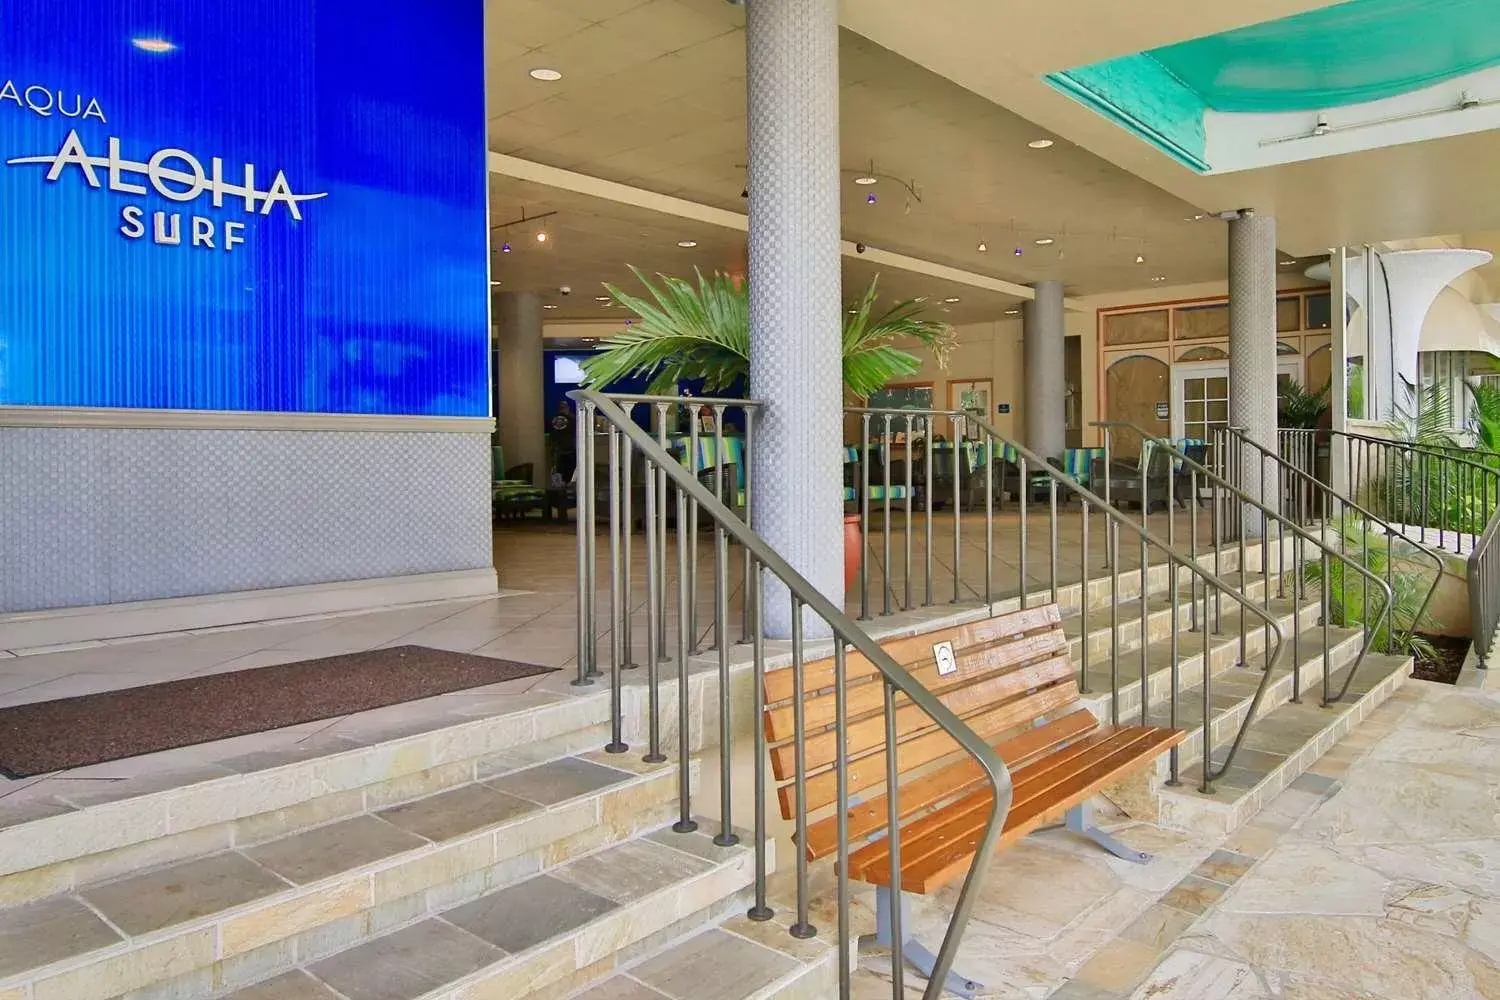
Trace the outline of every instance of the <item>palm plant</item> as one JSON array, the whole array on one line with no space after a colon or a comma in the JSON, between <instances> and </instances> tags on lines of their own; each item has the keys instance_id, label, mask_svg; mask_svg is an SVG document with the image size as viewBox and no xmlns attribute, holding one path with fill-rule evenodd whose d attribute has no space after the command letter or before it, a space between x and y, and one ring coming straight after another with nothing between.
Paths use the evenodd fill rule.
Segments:
<instances>
[{"instance_id":1,"label":"palm plant","mask_svg":"<svg viewBox=\"0 0 1500 1000\"><path fill-rule=\"evenodd\" d=\"M634 296L613 285L604 286L611 296L638 318L628 329L597 344L595 355L582 363L588 386L601 387L628 376L649 376L648 394L674 394L678 381L703 379L705 392L721 392L749 371L749 311L746 287L725 273L707 275L695 270L696 283L662 274L656 284L632 266L648 296ZM894 345L896 341L910 339L930 349L940 366L944 366L954 335L948 324L922 317L924 299L904 300L877 314L877 277L858 301L844 312L842 339L844 385L855 395L867 397L896 378L918 372L922 360Z\"/></svg>"},{"instance_id":2,"label":"palm plant","mask_svg":"<svg viewBox=\"0 0 1500 1000\"><path fill-rule=\"evenodd\" d=\"M1332 380L1316 391L1311 391L1295 380L1288 380L1278 388L1278 425L1284 428L1317 429L1329 408L1328 398Z\"/></svg>"},{"instance_id":3,"label":"palm plant","mask_svg":"<svg viewBox=\"0 0 1500 1000\"><path fill-rule=\"evenodd\" d=\"M1367 586L1366 578L1338 560L1328 560L1328 579L1331 621L1349 629L1369 626L1373 633L1371 647L1393 653L1398 652L1429 660L1435 657L1434 647L1418 630L1434 626L1425 606L1432 582L1430 570L1419 570L1415 548L1404 540L1368 530L1351 517L1335 524L1342 551L1380 578L1389 580L1394 595L1389 620L1384 613L1384 596L1375 588ZM1319 560L1305 566L1305 579L1315 590L1322 585L1323 567Z\"/></svg>"}]
</instances>

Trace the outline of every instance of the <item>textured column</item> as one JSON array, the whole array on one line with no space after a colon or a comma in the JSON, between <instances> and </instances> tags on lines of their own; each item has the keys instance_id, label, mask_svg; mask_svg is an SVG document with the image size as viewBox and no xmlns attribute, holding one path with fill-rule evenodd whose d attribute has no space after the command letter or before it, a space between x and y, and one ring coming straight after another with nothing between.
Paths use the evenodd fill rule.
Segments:
<instances>
[{"instance_id":1,"label":"textured column","mask_svg":"<svg viewBox=\"0 0 1500 1000\"><path fill-rule=\"evenodd\" d=\"M752 526L773 548L837 606L843 607L842 397L838 25L838 0L751 0L747 6L748 175L749 203L748 268L751 394L765 404L756 429L753 462ZM767 580L764 605L766 635L781 638L790 635L791 613L786 588ZM807 635L828 635L820 620L806 619Z\"/></svg>"},{"instance_id":2,"label":"textured column","mask_svg":"<svg viewBox=\"0 0 1500 1000\"><path fill-rule=\"evenodd\" d=\"M1064 324L1063 284L1058 281L1045 281L1034 284L1036 298L1023 304L1024 412L1026 446L1043 457L1061 457L1065 449L1066 421L1065 333Z\"/></svg>"},{"instance_id":3,"label":"textured column","mask_svg":"<svg viewBox=\"0 0 1500 1000\"><path fill-rule=\"evenodd\" d=\"M540 297L533 292L507 292L496 296L497 371L492 375L496 389L496 408L497 430L507 466L513 466L529 462L533 464L533 482L546 482L545 454L544 369L542 317ZM505 470L497 470L498 475L504 475Z\"/></svg>"},{"instance_id":4,"label":"textured column","mask_svg":"<svg viewBox=\"0 0 1500 1000\"><path fill-rule=\"evenodd\" d=\"M1251 439L1276 453L1277 443L1276 233L1274 217L1247 211L1229 222L1229 416L1231 424L1245 429ZM1280 509L1277 471L1251 448L1244 449L1240 481L1243 489L1272 509ZM1262 529L1260 512L1245 509L1243 523L1246 535L1259 536Z\"/></svg>"}]
</instances>

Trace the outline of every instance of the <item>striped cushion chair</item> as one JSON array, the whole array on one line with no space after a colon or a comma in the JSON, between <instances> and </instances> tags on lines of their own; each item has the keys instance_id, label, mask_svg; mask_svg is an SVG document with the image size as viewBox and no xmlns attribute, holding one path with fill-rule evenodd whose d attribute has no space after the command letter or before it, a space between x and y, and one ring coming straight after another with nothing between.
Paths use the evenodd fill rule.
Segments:
<instances>
[{"instance_id":1,"label":"striped cushion chair","mask_svg":"<svg viewBox=\"0 0 1500 1000\"><path fill-rule=\"evenodd\" d=\"M712 491L715 485L713 471L721 465L726 466L732 476L734 502L728 506L743 508L746 500L745 483L746 467L743 437L724 437L722 462L717 452L719 440L710 434L698 436L696 455L689 456L692 446L692 437L688 435L675 435L668 439L669 448L683 465L693 472L704 486ZM727 501L730 495L728 485L721 488L721 498Z\"/></svg>"},{"instance_id":2,"label":"striped cushion chair","mask_svg":"<svg viewBox=\"0 0 1500 1000\"><path fill-rule=\"evenodd\" d=\"M1092 448L1065 448L1063 459L1063 470L1065 474L1076 480L1082 485L1091 486L1091 465L1095 458L1103 459L1105 455L1105 449L1101 447Z\"/></svg>"}]
</instances>

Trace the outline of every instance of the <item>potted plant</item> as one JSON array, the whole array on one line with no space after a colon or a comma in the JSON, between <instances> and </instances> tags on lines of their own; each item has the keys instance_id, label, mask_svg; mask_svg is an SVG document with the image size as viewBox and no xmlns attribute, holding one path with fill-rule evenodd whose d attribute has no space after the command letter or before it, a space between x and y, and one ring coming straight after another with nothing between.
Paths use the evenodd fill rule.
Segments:
<instances>
[{"instance_id":1,"label":"potted plant","mask_svg":"<svg viewBox=\"0 0 1500 1000\"><path fill-rule=\"evenodd\" d=\"M648 393L675 394L678 382L703 379L705 393L721 392L749 373L749 310L746 284L724 273L695 271L696 282L661 274L655 283L634 267L630 268L647 293L644 297L628 293L611 284L604 286L614 300L637 317L627 329L596 344L596 354L582 363L588 387L603 387L627 376L649 377ZM925 299L904 300L876 313L878 275L858 300L844 311L842 338L844 387L849 395L866 399L894 379L919 372L922 360L895 345L899 341L913 341L931 350L942 367L954 340L950 325L924 317ZM847 587L857 573L864 550L857 514L845 518L845 566Z\"/></svg>"}]
</instances>

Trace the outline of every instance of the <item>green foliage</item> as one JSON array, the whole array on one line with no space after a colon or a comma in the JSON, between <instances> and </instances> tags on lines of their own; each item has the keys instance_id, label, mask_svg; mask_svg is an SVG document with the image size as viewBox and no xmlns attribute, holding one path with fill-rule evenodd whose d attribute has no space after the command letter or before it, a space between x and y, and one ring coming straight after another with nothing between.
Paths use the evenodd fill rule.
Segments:
<instances>
[{"instance_id":1,"label":"green foliage","mask_svg":"<svg viewBox=\"0 0 1500 1000\"><path fill-rule=\"evenodd\" d=\"M1432 382L1417 392L1409 385L1404 386L1403 399L1394 404L1392 419L1386 424L1396 440L1441 448L1452 448L1456 446L1451 434L1451 399L1446 382Z\"/></svg>"},{"instance_id":2,"label":"green foliage","mask_svg":"<svg viewBox=\"0 0 1500 1000\"><path fill-rule=\"evenodd\" d=\"M1433 569L1423 569L1417 550L1406 540L1364 530L1357 521L1349 519L1335 525L1340 537L1342 551L1392 587L1393 599L1389 621L1394 629L1394 638L1388 632L1384 591L1368 582L1364 576L1340 560L1328 559L1328 580L1332 621L1342 627L1362 628L1368 624L1373 632L1371 648L1429 659L1436 655L1431 643L1417 632L1434 624L1423 605L1433 583ZM1305 579L1316 594L1321 591L1323 567L1318 560L1305 566Z\"/></svg>"},{"instance_id":3,"label":"green foliage","mask_svg":"<svg viewBox=\"0 0 1500 1000\"><path fill-rule=\"evenodd\" d=\"M1474 437L1475 450L1487 456L1500 456L1500 387L1482 383L1465 383L1470 399L1468 427Z\"/></svg>"},{"instance_id":4,"label":"green foliage","mask_svg":"<svg viewBox=\"0 0 1500 1000\"><path fill-rule=\"evenodd\" d=\"M648 393L673 394L679 381L703 378L706 392L721 392L749 371L748 290L726 274L695 272L696 284L681 278L659 275L656 284L632 267L647 296L634 296L610 284L605 287L613 298L638 318L623 332L599 342L595 355L582 363L588 386L600 388L626 376L650 376ZM877 313L877 277L857 302L845 310L842 334L844 385L854 394L865 398L896 378L917 373L922 365L919 358L894 346L894 342L908 338L930 349L940 366L945 366L954 335L947 323L922 318L925 299L904 300Z\"/></svg>"},{"instance_id":5,"label":"green foliage","mask_svg":"<svg viewBox=\"0 0 1500 1000\"><path fill-rule=\"evenodd\" d=\"M1347 365L1347 396L1346 416L1355 419L1365 419L1365 369L1363 363Z\"/></svg>"},{"instance_id":6,"label":"green foliage","mask_svg":"<svg viewBox=\"0 0 1500 1000\"><path fill-rule=\"evenodd\" d=\"M1331 386L1331 381L1314 393L1293 379L1289 379L1278 388L1278 425L1283 428L1318 429L1322 419L1329 409L1328 399Z\"/></svg>"}]
</instances>

